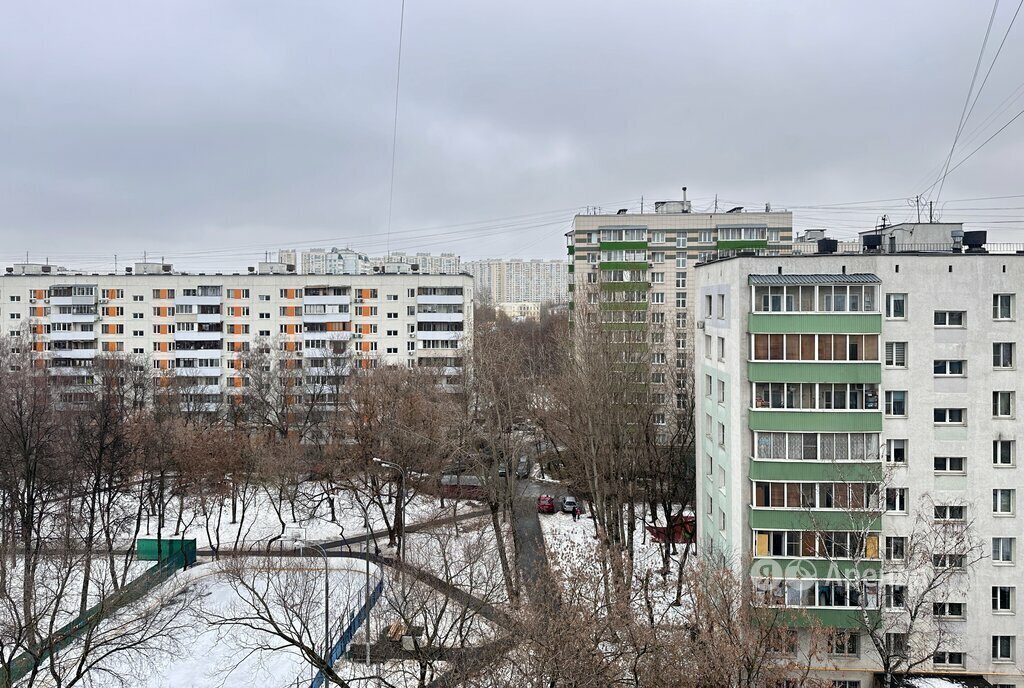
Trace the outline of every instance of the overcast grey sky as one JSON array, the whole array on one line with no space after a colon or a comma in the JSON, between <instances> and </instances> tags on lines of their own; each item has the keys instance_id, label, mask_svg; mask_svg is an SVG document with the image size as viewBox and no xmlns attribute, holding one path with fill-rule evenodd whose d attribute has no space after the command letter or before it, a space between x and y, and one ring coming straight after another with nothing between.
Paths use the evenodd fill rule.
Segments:
<instances>
[{"instance_id":1,"label":"overcast grey sky","mask_svg":"<svg viewBox=\"0 0 1024 688\"><path fill-rule=\"evenodd\" d=\"M952 143L992 6L975 0L900 2L658 2L407 0L392 228L386 233L400 0L107 2L36 2L0 7L0 259L30 258L95 269L150 253L192 268L240 268L276 247L337 244L367 250L453 250L465 256L561 257L574 209L596 204L608 210L678 196L684 184L701 211L719 194L722 205L791 207L798 227L829 226L841 235L870 227L883 211L898 222L914 213L905 200L932 184ZM976 221L1016 239L1024 198L961 200L1024 194L1024 115L947 178L942 219ZM1024 107L1024 16L1013 28L965 130L954 164ZM999 6L979 84L1018 4L1010 0Z\"/></svg>"}]
</instances>

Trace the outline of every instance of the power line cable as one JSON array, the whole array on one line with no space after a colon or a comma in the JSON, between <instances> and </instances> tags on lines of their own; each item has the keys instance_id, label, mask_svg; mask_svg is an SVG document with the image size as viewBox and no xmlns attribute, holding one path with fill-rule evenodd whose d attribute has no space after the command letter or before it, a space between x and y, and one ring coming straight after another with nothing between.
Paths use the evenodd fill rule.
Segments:
<instances>
[{"instance_id":1,"label":"power line cable","mask_svg":"<svg viewBox=\"0 0 1024 688\"><path fill-rule=\"evenodd\" d=\"M399 105L402 47L404 31L404 20L405 0L402 0L401 7L396 75L393 126L392 151L387 216L386 251L390 248L390 241L396 160Z\"/></svg>"},{"instance_id":2,"label":"power line cable","mask_svg":"<svg viewBox=\"0 0 1024 688\"><path fill-rule=\"evenodd\" d=\"M953 156L958 141L963 129L974 88L994 21L998 7L999 0L994 0L993 7L971 81L970 87L967 94L953 142L944 164L944 167L947 172L940 177L929 189L934 188L935 184L940 184L939 192L937 196L941 194L942 187L940 183L944 183L945 178L948 174L948 168Z\"/></svg>"}]
</instances>

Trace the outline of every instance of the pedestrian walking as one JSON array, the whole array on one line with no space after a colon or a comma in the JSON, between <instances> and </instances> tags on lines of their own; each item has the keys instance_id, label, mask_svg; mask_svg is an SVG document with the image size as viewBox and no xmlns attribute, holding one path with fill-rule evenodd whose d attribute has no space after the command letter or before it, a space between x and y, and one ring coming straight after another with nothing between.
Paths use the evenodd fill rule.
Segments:
<instances>
[{"instance_id":1,"label":"pedestrian walking","mask_svg":"<svg viewBox=\"0 0 1024 688\"><path fill-rule=\"evenodd\" d=\"M580 510L579 506L575 506L573 510L573 516L574 522L578 521L580 514Z\"/></svg>"}]
</instances>

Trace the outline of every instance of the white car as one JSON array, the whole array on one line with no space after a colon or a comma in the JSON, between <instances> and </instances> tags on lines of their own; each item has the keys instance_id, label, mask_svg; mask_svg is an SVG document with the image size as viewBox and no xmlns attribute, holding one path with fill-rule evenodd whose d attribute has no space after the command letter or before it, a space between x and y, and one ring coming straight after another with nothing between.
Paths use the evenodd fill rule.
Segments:
<instances>
[{"instance_id":1,"label":"white car","mask_svg":"<svg viewBox=\"0 0 1024 688\"><path fill-rule=\"evenodd\" d=\"M562 500L561 508L563 512L568 513L572 513L577 508L578 504L577 499L572 496L564 496Z\"/></svg>"}]
</instances>

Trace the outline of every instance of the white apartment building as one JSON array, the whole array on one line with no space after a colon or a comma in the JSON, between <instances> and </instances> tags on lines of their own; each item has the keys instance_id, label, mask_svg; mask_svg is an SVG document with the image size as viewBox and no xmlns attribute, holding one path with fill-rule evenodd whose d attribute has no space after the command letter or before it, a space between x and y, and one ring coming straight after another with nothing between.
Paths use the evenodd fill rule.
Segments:
<instances>
[{"instance_id":1,"label":"white apartment building","mask_svg":"<svg viewBox=\"0 0 1024 688\"><path fill-rule=\"evenodd\" d=\"M568 287L569 279L564 261L535 259L525 260L484 259L464 263L465 270L474 277L475 291L479 300L497 304L514 304L527 302L559 304L568 302Z\"/></svg>"},{"instance_id":2,"label":"white apartment building","mask_svg":"<svg viewBox=\"0 0 1024 688\"><path fill-rule=\"evenodd\" d=\"M856 253L729 257L696 266L695 352L698 532L706 551L721 554L750 575L776 606L799 609L844 634L838 646L831 646L823 669L845 688L871 688L879 659L857 615L863 608L887 627L886 642L903 643L908 600L934 571L952 569L944 585L928 593L922 625L943 644L915 673L984 678L993 685L1023 687L1024 613L1017 613L1023 591L1020 500L1024 482L1019 465L1024 387L1017 344L1024 343L1024 255L981 251L984 240L969 231L953 247L948 226L945 239L909 252L873 239ZM915 545L931 555L910 570L907 561ZM960 538L966 531L975 540L973 549Z\"/></svg>"},{"instance_id":3,"label":"white apartment building","mask_svg":"<svg viewBox=\"0 0 1024 688\"><path fill-rule=\"evenodd\" d=\"M312 248L301 251L301 260L298 252L293 249L278 250L278 262L294 265L299 268L301 262L301 273L312 275L347 274L370 274L370 259L366 255L347 248L343 249L335 247L330 249L318 248Z\"/></svg>"},{"instance_id":4,"label":"white apartment building","mask_svg":"<svg viewBox=\"0 0 1024 688\"><path fill-rule=\"evenodd\" d=\"M457 274L462 271L460 255L452 253L443 253L436 255L429 253L420 252L414 255L399 251L394 251L385 256L369 258L372 267L384 272L415 272L435 274Z\"/></svg>"},{"instance_id":5,"label":"white apartment building","mask_svg":"<svg viewBox=\"0 0 1024 688\"><path fill-rule=\"evenodd\" d=\"M754 251L769 252L787 249L792 241L792 213L785 211L705 213L691 213L688 201L667 201L655 203L655 213L629 214L623 211L613 215L577 215L568 238L570 289L576 299L585 298L602 311L602 321L619 328L631 327L650 332L644 340L653 345L655 365L668 364L684 370L688 353L687 305L692 302L693 285L689 275L696 263L719 251Z\"/></svg>"},{"instance_id":6,"label":"white apartment building","mask_svg":"<svg viewBox=\"0 0 1024 688\"><path fill-rule=\"evenodd\" d=\"M54 273L14 266L0 280L0 319L7 325L4 334L26 342L51 374L70 384L89 384L94 361L102 351L146 355L156 377L174 369L176 376L196 377L198 393L212 409L241 386L241 357L259 343L270 344L290 366L314 376L341 352L349 359L345 367L374 367L380 364L437 367L448 384L460 380L472 329L473 289L470 275L375 274L365 275L299 275L281 263L261 263L248 274L210 274L175 272L170 264L141 263L121 274Z\"/></svg>"}]
</instances>

